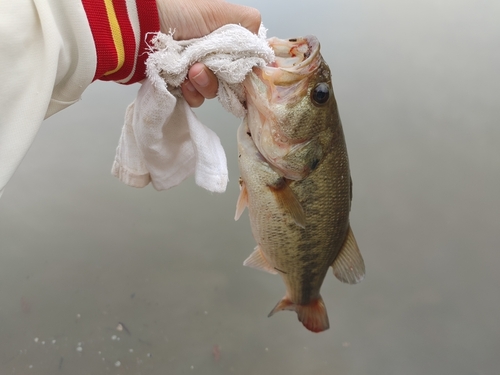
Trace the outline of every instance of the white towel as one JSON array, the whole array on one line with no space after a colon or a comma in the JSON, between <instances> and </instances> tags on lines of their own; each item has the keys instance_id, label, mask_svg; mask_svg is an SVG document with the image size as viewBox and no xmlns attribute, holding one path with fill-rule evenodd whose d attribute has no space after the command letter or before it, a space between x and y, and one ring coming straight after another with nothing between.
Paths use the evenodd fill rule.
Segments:
<instances>
[{"instance_id":1,"label":"white towel","mask_svg":"<svg viewBox=\"0 0 500 375\"><path fill-rule=\"evenodd\" d=\"M189 67L196 62L202 62L215 73L219 81L218 98L225 109L239 117L245 116L243 89L241 83L254 66L264 66L274 60L274 54L266 41L266 30L262 25L257 36L239 25L226 25L205 37L186 41L174 41L172 34L157 33L153 39L150 53L146 63L147 80L142 84L136 99L127 109L123 128L112 169L112 174L126 184L135 187L145 187L150 181L156 190L165 190L177 185L194 172L196 184L212 192L225 192L228 180L226 157L218 136L214 132L199 121L176 87L180 86L187 75Z\"/></svg>"}]
</instances>

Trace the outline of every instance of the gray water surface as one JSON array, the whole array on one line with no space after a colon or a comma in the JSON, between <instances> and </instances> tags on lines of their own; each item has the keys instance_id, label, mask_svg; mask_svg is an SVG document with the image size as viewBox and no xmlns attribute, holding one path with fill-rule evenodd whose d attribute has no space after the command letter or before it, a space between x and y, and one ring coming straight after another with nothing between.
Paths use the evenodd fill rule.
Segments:
<instances>
[{"instance_id":1,"label":"gray water surface","mask_svg":"<svg viewBox=\"0 0 500 375\"><path fill-rule=\"evenodd\" d=\"M269 35L287 38L313 33L321 41L323 55L330 65L349 150L354 186L351 224L366 262L367 278L357 286L342 285L329 273L321 290L330 316L331 329L319 335L306 331L293 313L284 312L267 319L267 314L284 294L282 279L241 265L254 246L246 213L237 223L233 219L238 190L236 130L240 122L213 100L196 111L200 119L219 134L228 156L230 183L225 194L211 194L196 186L191 178L168 192L130 188L109 175L127 104L132 101L138 88L98 82L91 85L80 102L46 121L28 154L0 200L0 374L142 374L312 374L494 375L500 373L500 108L498 104L500 80L500 1L426 0L252 1L246 3L260 9ZM116 329L120 321L131 333Z\"/></svg>"}]
</instances>

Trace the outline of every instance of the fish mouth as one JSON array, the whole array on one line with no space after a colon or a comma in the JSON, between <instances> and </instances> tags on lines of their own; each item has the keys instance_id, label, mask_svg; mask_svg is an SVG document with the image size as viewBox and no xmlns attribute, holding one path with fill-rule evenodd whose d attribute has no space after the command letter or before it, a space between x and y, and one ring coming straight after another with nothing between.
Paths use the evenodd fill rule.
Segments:
<instances>
[{"instance_id":1,"label":"fish mouth","mask_svg":"<svg viewBox=\"0 0 500 375\"><path fill-rule=\"evenodd\" d=\"M323 62L320 52L320 44L318 39L314 36L299 37L301 38L280 39L275 37L268 39L268 43L275 53L275 60L266 66L262 67L254 67L253 71L243 83L247 94L247 100L255 103L261 110L265 109L257 102L268 103L293 102L299 100L307 91L309 80L318 70Z\"/></svg>"},{"instance_id":2,"label":"fish mouth","mask_svg":"<svg viewBox=\"0 0 500 375\"><path fill-rule=\"evenodd\" d=\"M317 74L323 61L320 52L320 44L317 38L313 36L286 39L272 38L268 39L268 43L275 53L275 61L264 67L255 67L243 83L246 95L247 116L249 120L249 129L258 150L271 165L281 171L282 175L291 180L299 180L310 171L306 165L290 166L287 157L307 147L311 139L302 137L292 138L286 135L281 128L277 106L288 110L301 101L308 93L309 82Z\"/></svg>"},{"instance_id":3,"label":"fish mouth","mask_svg":"<svg viewBox=\"0 0 500 375\"><path fill-rule=\"evenodd\" d=\"M248 75L243 84L247 98L246 108L251 103L257 107L260 113L268 117L274 117L267 108L270 103L286 103L291 104L299 100L307 92L309 80L318 70L323 61L320 52L320 41L314 36L310 35L298 38L282 39L274 37L268 39L268 43L275 53L275 60L271 63L264 67L254 67L252 73Z\"/></svg>"},{"instance_id":4,"label":"fish mouth","mask_svg":"<svg viewBox=\"0 0 500 375\"><path fill-rule=\"evenodd\" d=\"M268 39L268 43L275 53L275 61L264 67L260 68L262 73L261 78L267 78L266 80L273 82L276 85L282 85L286 86L297 82L312 74L317 69L321 62L319 40L314 36L305 36L305 37L285 39L280 39L275 37Z\"/></svg>"},{"instance_id":5,"label":"fish mouth","mask_svg":"<svg viewBox=\"0 0 500 375\"><path fill-rule=\"evenodd\" d=\"M283 68L291 71L295 70L299 70L310 62L319 53L320 47L319 40L314 36L305 36L305 37L285 39L280 39L275 37L268 39L268 43L275 53L276 60L268 66Z\"/></svg>"}]
</instances>

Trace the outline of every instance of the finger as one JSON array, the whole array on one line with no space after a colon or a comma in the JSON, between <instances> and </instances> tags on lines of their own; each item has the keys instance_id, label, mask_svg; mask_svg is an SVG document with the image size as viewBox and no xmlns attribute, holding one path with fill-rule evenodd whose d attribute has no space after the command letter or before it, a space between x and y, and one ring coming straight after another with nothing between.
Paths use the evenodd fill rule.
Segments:
<instances>
[{"instance_id":1,"label":"finger","mask_svg":"<svg viewBox=\"0 0 500 375\"><path fill-rule=\"evenodd\" d=\"M214 98L217 94L218 86L218 82L217 78L214 73L203 64L201 63L196 63L189 69L188 76L189 80L197 91L205 98L210 99Z\"/></svg>"},{"instance_id":2,"label":"finger","mask_svg":"<svg viewBox=\"0 0 500 375\"><path fill-rule=\"evenodd\" d=\"M228 23L239 24L257 35L261 24L261 15L258 9L250 7L234 4L229 3L225 3L225 9Z\"/></svg>"},{"instance_id":3,"label":"finger","mask_svg":"<svg viewBox=\"0 0 500 375\"><path fill-rule=\"evenodd\" d=\"M187 78L181 85L181 90L184 98L190 106L195 108L201 106L203 103L205 99L202 94L201 95Z\"/></svg>"}]
</instances>

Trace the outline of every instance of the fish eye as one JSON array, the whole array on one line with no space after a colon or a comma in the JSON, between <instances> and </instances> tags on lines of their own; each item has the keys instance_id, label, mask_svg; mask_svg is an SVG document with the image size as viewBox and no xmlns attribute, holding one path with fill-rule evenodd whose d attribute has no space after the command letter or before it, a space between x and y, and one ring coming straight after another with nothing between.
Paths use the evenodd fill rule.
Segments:
<instances>
[{"instance_id":1,"label":"fish eye","mask_svg":"<svg viewBox=\"0 0 500 375\"><path fill-rule=\"evenodd\" d=\"M312 91L311 95L312 99L316 104L321 105L325 104L328 101L330 92L328 84L321 82L316 85Z\"/></svg>"}]
</instances>

